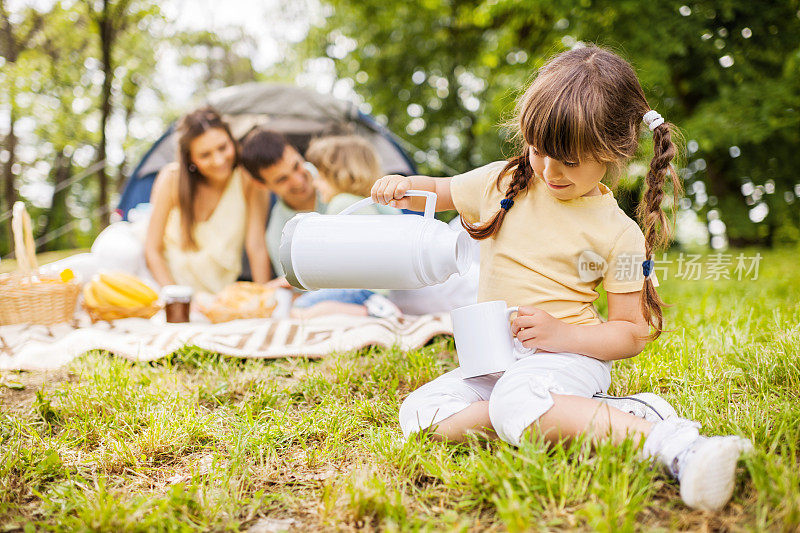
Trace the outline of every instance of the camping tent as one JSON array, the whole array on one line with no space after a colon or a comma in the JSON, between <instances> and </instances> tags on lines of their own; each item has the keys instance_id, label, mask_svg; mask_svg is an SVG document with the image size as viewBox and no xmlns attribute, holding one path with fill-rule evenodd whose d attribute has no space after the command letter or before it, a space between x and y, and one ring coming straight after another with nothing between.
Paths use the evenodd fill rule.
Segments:
<instances>
[{"instance_id":1,"label":"camping tent","mask_svg":"<svg viewBox=\"0 0 800 533\"><path fill-rule=\"evenodd\" d=\"M228 122L235 137L241 138L255 127L260 126L281 132L303 154L313 137L329 134L353 133L365 137L373 144L380 158L383 172L409 175L417 173L414 164L399 144L399 139L369 116L361 112L354 104L307 89L283 84L257 82L220 89L209 96L208 103L216 108ZM147 152L134 170L125 187L117 210L125 219L129 210L139 204L148 202L153 181L159 170L166 164L175 160L177 151L177 134L173 123Z\"/></svg>"}]
</instances>

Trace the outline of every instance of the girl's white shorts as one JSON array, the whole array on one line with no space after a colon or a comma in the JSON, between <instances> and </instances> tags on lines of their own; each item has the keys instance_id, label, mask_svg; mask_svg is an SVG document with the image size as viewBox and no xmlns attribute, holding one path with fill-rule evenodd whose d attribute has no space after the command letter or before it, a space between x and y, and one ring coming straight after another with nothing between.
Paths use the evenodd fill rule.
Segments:
<instances>
[{"instance_id":1,"label":"girl's white shorts","mask_svg":"<svg viewBox=\"0 0 800 533\"><path fill-rule=\"evenodd\" d=\"M558 394L591 397L596 393L605 393L610 385L611 362L599 360L575 353L552 353L544 352L525 356L504 372L469 378L463 378L459 367L424 385L410 394L401 405L399 416L401 428L405 437L434 425L478 401L489 401L489 416L496 433L503 441L518 446L524 431L553 405L552 392Z\"/></svg>"}]
</instances>

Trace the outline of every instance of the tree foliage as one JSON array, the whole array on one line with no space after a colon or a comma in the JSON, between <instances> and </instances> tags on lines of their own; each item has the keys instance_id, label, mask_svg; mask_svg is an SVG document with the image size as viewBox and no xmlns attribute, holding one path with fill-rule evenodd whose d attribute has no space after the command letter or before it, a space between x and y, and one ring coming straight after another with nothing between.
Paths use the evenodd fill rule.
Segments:
<instances>
[{"instance_id":1,"label":"tree foliage","mask_svg":"<svg viewBox=\"0 0 800 533\"><path fill-rule=\"evenodd\" d=\"M149 23L160 18L160 11L155 3L147 0L84 0L83 5L96 33L100 53L98 58L100 62L102 77L99 105L100 113L99 123L100 136L96 157L96 162L101 163L107 161L107 126L113 110L113 87L117 79L117 67L123 63L122 55L130 58L131 50L122 48L121 43L133 41L142 34L148 38L157 38L157 34L153 35L147 30L151 28ZM99 200L99 214L101 226L107 226L109 219L109 190L107 165L102 165L98 170ZM128 83L125 88L129 91L135 91L136 85Z\"/></svg>"},{"instance_id":2,"label":"tree foliage","mask_svg":"<svg viewBox=\"0 0 800 533\"><path fill-rule=\"evenodd\" d=\"M254 67L251 58L255 55L257 47L254 38L246 33L242 28L230 27L222 32L200 31L186 31L176 34L173 41L181 55L180 63L184 66L191 67L199 71L198 81L199 91L203 94L225 87L255 81L259 78L259 74Z\"/></svg>"},{"instance_id":3,"label":"tree foliage","mask_svg":"<svg viewBox=\"0 0 800 533\"><path fill-rule=\"evenodd\" d=\"M131 155L139 156L154 138L142 137L141 129L132 128L143 116L142 95L163 108L155 133L185 108L170 108L168 89L159 86L156 79L162 49L177 50L178 66L195 72L200 95L218 87L251 81L259 77L250 60L256 49L252 38L236 28L219 35L206 31L169 32L169 22L153 0L85 0L77 2L54 2L45 8L33 6L12 8L0 0L0 149L0 171L2 175L2 201L0 205L0 256L4 257L13 249L10 233L10 208L17 197L26 199L42 249L88 246L108 219L114 195L130 171Z\"/></svg>"},{"instance_id":4,"label":"tree foliage","mask_svg":"<svg viewBox=\"0 0 800 533\"><path fill-rule=\"evenodd\" d=\"M107 159L106 126L116 113L123 117L125 125L131 119L140 85L155 69L152 43L147 43L148 33L155 34L148 23L159 16L157 9L145 2L120 1L116 2L55 2L46 9L28 7L13 12L3 7L4 35L27 35L23 49L14 58L13 47L5 46L1 51L8 64L13 59L13 68L3 70L0 83L9 88L3 105L10 118L10 126L5 133L4 159L13 164L5 165L4 182L15 193L7 195L0 217L7 213L14 196L33 187L41 191L45 182L51 187L52 195L48 202L38 193L29 207L36 222L37 237L44 236L43 249L85 245L91 242L92 228L96 222L100 228L108 219L109 194L114 183L109 181L110 168L104 163ZM74 180L76 172L83 173L92 162L100 162L98 179L94 184L88 179ZM0 241L0 254L5 255L11 248L8 230ZM17 124L25 124L23 133L14 129ZM75 237L88 231L83 239ZM14 141L15 150L8 150Z\"/></svg>"},{"instance_id":5,"label":"tree foliage","mask_svg":"<svg viewBox=\"0 0 800 533\"><path fill-rule=\"evenodd\" d=\"M17 178L20 166L17 160L18 143L17 121L25 112L25 103L21 102L18 95L27 93L30 69L27 59L27 51L42 29L43 23L41 13L30 7L13 14L4 0L0 0L0 65L0 82L4 90L0 92L0 105L5 107L8 118L6 131L4 132L0 162L2 162L2 191L5 202L0 202L0 222L5 222L5 227L0 239L11 242L10 211L17 197ZM0 245L0 254L5 250Z\"/></svg>"},{"instance_id":6,"label":"tree foliage","mask_svg":"<svg viewBox=\"0 0 800 533\"><path fill-rule=\"evenodd\" d=\"M312 31L304 47L305 58L327 57L339 78L348 80L369 107L418 148L417 157L427 172L460 171L503 156L514 149L501 125L513 116L513 102L537 68L552 54L587 41L615 49L634 64L652 106L682 129L689 144L683 171L693 208L703 214L714 208L727 224L731 243L771 242L777 235L791 233L782 226L800 227L795 190L800 153L797 149L800 133L800 4L795 0L750 3L721 0L647 2L636 0L527 1L503 0L427 0L412 3L369 0L327 0L328 12L323 24ZM635 197L641 181L634 171L624 183ZM751 210L764 202L770 213L761 221ZM756 194L742 195L742 185L752 182Z\"/></svg>"},{"instance_id":7,"label":"tree foliage","mask_svg":"<svg viewBox=\"0 0 800 533\"><path fill-rule=\"evenodd\" d=\"M516 149L504 124L513 118L515 101L537 68L554 53L587 41L610 47L629 59L637 70L651 105L684 131L687 150L681 169L689 196L683 207L725 222L731 243L800 241L800 187L795 169L800 163L800 13L800 0L746 3L723 0L645 2L641 0L479 0L421 0L417 2L323 0L324 17L303 42L292 48L296 35L277 45L286 60L261 72L252 63L258 51L255 40L239 28L176 32L154 0L83 0L33 4L0 2L0 257L11 251L8 211L16 197L28 199L44 247L85 246L102 226L116 190L130 170L131 157L155 139L142 135L143 101L162 105L158 121L166 124L186 109L186 102L169 102L170 87L160 87L155 78L166 57L174 58L199 96L223 86L264 79L312 79L321 68L336 75L336 86L353 89L364 108L401 135L423 171L436 175L452 174L509 155ZM624 208L632 212L650 145L646 134L638 163L630 166L617 194ZM265 24L308 17L307 1L278 5ZM112 161L95 177L76 180L98 161ZM52 192L41 198L42 183Z\"/></svg>"}]
</instances>

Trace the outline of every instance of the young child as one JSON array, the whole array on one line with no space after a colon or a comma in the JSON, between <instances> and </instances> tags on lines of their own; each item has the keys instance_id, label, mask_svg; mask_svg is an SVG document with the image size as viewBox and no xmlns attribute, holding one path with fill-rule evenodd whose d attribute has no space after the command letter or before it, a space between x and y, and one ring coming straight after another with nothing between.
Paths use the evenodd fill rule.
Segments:
<instances>
[{"instance_id":1,"label":"young child","mask_svg":"<svg viewBox=\"0 0 800 533\"><path fill-rule=\"evenodd\" d=\"M381 169L377 154L371 144L364 138L354 135L320 137L311 142L306 153L306 160L314 165L318 172L313 181L327 207L326 214L337 214L353 204L369 196L373 185L381 175ZM382 205L372 205L356 212L356 214L398 214L400 210Z\"/></svg>"},{"instance_id":2,"label":"young child","mask_svg":"<svg viewBox=\"0 0 800 533\"><path fill-rule=\"evenodd\" d=\"M741 437L700 437L697 423L676 417L654 423L601 403L591 397L609 388L611 361L636 356L662 332L662 302L656 294L651 255L654 248L668 241L668 219L661 209L665 182L670 176L676 197L682 188L670 163L676 152L669 125L648 104L632 67L616 54L591 45L560 53L544 65L518 104L522 150L516 157L449 178L385 176L370 191L375 201L405 208L420 208L418 199L401 197L410 188L437 192L437 210L457 209L469 234L482 241L479 301L504 300L509 306L521 306L511 329L524 346L538 351L520 359L505 372L463 379L458 368L413 391L402 404L399 419L405 437L428 428L435 438L458 441L476 430L518 446L529 428L554 443L583 434L620 443L627 437L642 443L645 456L658 459L679 480L683 502L692 507L713 510L723 507L732 495L737 459L751 444ZM618 207L610 189L600 181L617 171L636 153L643 119L653 133L655 154L646 177L646 192L637 212L645 232ZM608 321L603 323L592 306L600 280L579 275L579 261L599 257L606 261L602 281L608 295Z\"/></svg>"},{"instance_id":3,"label":"young child","mask_svg":"<svg viewBox=\"0 0 800 533\"><path fill-rule=\"evenodd\" d=\"M337 214L353 204L369 196L371 188L381 173L380 163L373 147L366 139L353 135L324 137L312 140L306 153L306 159L318 170L313 182L327 208L325 214ZM295 300L292 315L297 318L308 318L321 315L338 313L384 317L400 314L400 310L383 293L369 290L341 289L324 289L304 294ZM358 210L353 214L399 214L400 210L382 205L372 205Z\"/></svg>"}]
</instances>

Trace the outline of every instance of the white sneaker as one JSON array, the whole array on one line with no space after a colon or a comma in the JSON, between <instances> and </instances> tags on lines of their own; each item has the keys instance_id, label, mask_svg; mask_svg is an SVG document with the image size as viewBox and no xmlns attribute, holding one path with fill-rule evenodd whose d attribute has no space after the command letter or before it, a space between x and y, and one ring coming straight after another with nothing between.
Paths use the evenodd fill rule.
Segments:
<instances>
[{"instance_id":1,"label":"white sneaker","mask_svg":"<svg viewBox=\"0 0 800 533\"><path fill-rule=\"evenodd\" d=\"M712 511L718 511L731 499L735 481L736 465L741 454L752 450L752 445L748 439L734 436L703 437L699 435L699 424L685 419L673 418L656 424L644 444L644 451L648 456L657 458L679 482L681 498L688 507Z\"/></svg>"},{"instance_id":2,"label":"white sneaker","mask_svg":"<svg viewBox=\"0 0 800 533\"><path fill-rule=\"evenodd\" d=\"M640 393L632 395L620 397L612 396L602 393L594 394L594 398L615 408L641 418L645 418L649 422L656 423L670 418L677 417L677 413L671 404L666 400L660 396L654 393Z\"/></svg>"},{"instance_id":3,"label":"white sneaker","mask_svg":"<svg viewBox=\"0 0 800 533\"><path fill-rule=\"evenodd\" d=\"M396 305L383 295L375 293L362 304L366 307L369 316L380 318L385 318L402 315L402 311Z\"/></svg>"},{"instance_id":4,"label":"white sneaker","mask_svg":"<svg viewBox=\"0 0 800 533\"><path fill-rule=\"evenodd\" d=\"M734 486L736 465L740 456L744 453L752 451L752 445L749 440L735 436L717 436L713 437L700 437L677 457L681 499L690 507L712 511L720 510L731 498Z\"/></svg>"}]
</instances>

